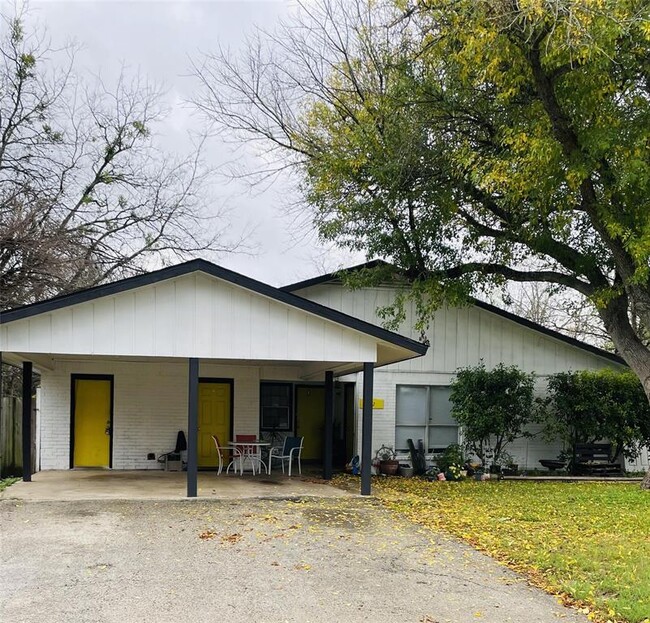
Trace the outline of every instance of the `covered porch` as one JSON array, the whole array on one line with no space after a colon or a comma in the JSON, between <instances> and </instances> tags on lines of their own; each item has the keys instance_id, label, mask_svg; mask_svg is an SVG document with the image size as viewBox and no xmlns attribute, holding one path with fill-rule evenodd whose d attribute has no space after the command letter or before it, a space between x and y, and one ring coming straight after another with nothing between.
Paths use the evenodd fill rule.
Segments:
<instances>
[{"instance_id":1,"label":"covered porch","mask_svg":"<svg viewBox=\"0 0 650 623\"><path fill-rule=\"evenodd\" d=\"M173 449L177 431L184 431L187 441L186 496L198 496L200 468L215 468L210 455L215 434L228 441L240 434L263 436L270 431L265 416L278 419L283 433L298 433L294 411L287 411L288 423L283 422L281 403L265 411L261 388L269 384L320 384L324 415L322 426L310 433L321 437L323 478L331 478L334 451L335 377L363 370L363 388L356 391L363 404L361 418L357 418L358 399L353 400L355 448L360 448L362 465L361 494L370 494L373 368L424 354L425 345L200 260L6 312L0 317L0 349L5 360L23 367L23 446L24 480L31 480L31 380L34 369L41 373L42 391L39 424L40 466L43 470L101 466L115 470L159 470L158 455ZM94 428L79 426L91 418Z\"/></svg>"}]
</instances>

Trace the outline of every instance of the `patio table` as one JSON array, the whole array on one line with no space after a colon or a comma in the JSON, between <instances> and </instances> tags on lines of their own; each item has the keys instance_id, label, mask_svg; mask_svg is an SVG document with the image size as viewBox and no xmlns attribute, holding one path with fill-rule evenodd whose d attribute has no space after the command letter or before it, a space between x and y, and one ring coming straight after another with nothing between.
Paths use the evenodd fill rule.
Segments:
<instances>
[{"instance_id":1,"label":"patio table","mask_svg":"<svg viewBox=\"0 0 650 623\"><path fill-rule=\"evenodd\" d=\"M227 445L228 448L234 450L235 458L240 460L240 474L243 475L243 466L247 457L251 462L253 473L255 473L255 462L258 462L260 466L260 473L262 465L268 475L269 471L267 464L263 460L261 454L263 448L270 446L270 442L264 441L236 441L230 440Z\"/></svg>"}]
</instances>

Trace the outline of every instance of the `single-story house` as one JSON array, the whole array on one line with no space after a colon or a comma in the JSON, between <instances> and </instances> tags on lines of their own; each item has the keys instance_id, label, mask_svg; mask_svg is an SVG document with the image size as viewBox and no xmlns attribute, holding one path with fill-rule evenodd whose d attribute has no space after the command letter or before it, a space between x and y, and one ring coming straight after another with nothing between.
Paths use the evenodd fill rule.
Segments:
<instances>
[{"instance_id":1,"label":"single-story house","mask_svg":"<svg viewBox=\"0 0 650 623\"><path fill-rule=\"evenodd\" d=\"M200 259L12 310L0 314L0 349L4 361L23 366L26 380L33 366L41 375L37 467L42 470L99 467L118 469L160 469L157 457L173 448L178 430L187 431L188 496L196 496L197 469L214 469L217 459L211 435L228 440L239 434L253 434L276 441L289 434L304 436L303 460L322 463L325 477L356 454L362 457L362 493L370 493L370 462L383 443L397 449L401 459L407 461L406 439L423 439L431 455L459 439L460 430L450 414L449 387L456 369L483 361L490 367L501 362L538 374L540 392L544 390L546 376L560 371L625 367L618 356L570 338L482 302L460 308L444 307L436 313L427 336L430 345L422 344L413 329L414 313L410 309L398 333L383 329L376 310L391 303L397 286L391 284L352 291L345 288L336 274L329 274L278 289ZM539 458L554 458L562 448L535 437L519 441L508 449L521 468L537 468ZM23 427L30 428L30 387L25 387ZM628 469L641 470L649 468L646 450ZM31 465L30 444L24 445L23 465Z\"/></svg>"},{"instance_id":2,"label":"single-story house","mask_svg":"<svg viewBox=\"0 0 650 623\"><path fill-rule=\"evenodd\" d=\"M619 356L549 329L479 300L474 300L473 304L466 307L445 307L438 309L426 335L430 345L426 355L383 367L375 372L373 397L375 402L372 445L374 450L383 445L394 447L401 461L408 461L406 439L423 439L430 456L461 440L458 424L450 415L450 384L458 368L476 365L482 360L489 369L498 364L514 365L537 376L537 393L545 394L548 375L573 370L625 369L627 365ZM345 288L336 272L286 286L283 290L365 321L379 325L382 321L376 311L393 303L398 285L390 284L353 290ZM562 449L560 442L550 443L538 435L517 441L506 448L521 469L542 469L539 459L554 459ZM415 311L410 304L398 332L405 337L420 339L419 332L414 329ZM626 468L633 471L647 471L650 463L648 449L644 448L637 460L627 461ZM357 375L340 376L340 382L359 388L360 379ZM376 260L347 270L356 270L374 266L380 262ZM357 406L361 397L357 389L354 400ZM539 427L530 427L531 433L539 432Z\"/></svg>"},{"instance_id":3,"label":"single-story house","mask_svg":"<svg viewBox=\"0 0 650 623\"><path fill-rule=\"evenodd\" d=\"M373 324L202 260L194 261L7 311L0 315L0 350L4 361L23 366L23 457L24 479L31 479L31 378L33 368L41 374L38 468L43 470L95 467L118 469L159 469L158 455L173 448L179 429L187 432L187 496L197 496L197 469L216 467L217 457L211 434L230 441L237 434L279 434L293 431L306 438L303 459L322 458L326 477L331 474L335 448L346 442L344 421L354 421L340 386L337 397L334 378L363 371L362 393L367 397L360 434L364 457L371 454L372 382L375 368L424 355L428 346ZM362 493L370 493L370 460L363 465ZM335 409L338 414L337 430L345 437L333 437Z\"/></svg>"}]
</instances>

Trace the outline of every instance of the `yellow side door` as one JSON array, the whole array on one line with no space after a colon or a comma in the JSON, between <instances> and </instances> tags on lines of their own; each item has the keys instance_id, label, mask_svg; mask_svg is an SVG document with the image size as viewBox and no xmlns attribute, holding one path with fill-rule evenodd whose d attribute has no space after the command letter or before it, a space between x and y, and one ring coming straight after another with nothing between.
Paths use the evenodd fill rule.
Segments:
<instances>
[{"instance_id":1,"label":"yellow side door","mask_svg":"<svg viewBox=\"0 0 650 623\"><path fill-rule=\"evenodd\" d=\"M302 459L323 461L324 420L325 410L325 391L323 387L303 387L296 388L296 435L304 438L302 454Z\"/></svg>"},{"instance_id":2,"label":"yellow side door","mask_svg":"<svg viewBox=\"0 0 650 623\"><path fill-rule=\"evenodd\" d=\"M198 462L198 467L217 467L218 459L212 436L215 435L222 445L231 440L230 420L231 416L231 384L219 382L199 382L199 403Z\"/></svg>"},{"instance_id":3,"label":"yellow side door","mask_svg":"<svg viewBox=\"0 0 650 623\"><path fill-rule=\"evenodd\" d=\"M95 379L74 379L74 438L73 467L109 467L110 461L111 421L111 380Z\"/></svg>"}]
</instances>

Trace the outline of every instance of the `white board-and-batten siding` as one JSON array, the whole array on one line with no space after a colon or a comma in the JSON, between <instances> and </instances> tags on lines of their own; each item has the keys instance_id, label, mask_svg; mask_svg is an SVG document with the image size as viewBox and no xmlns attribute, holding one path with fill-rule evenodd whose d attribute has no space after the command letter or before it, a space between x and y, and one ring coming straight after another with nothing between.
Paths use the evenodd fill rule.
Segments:
<instances>
[{"instance_id":1,"label":"white board-and-batten siding","mask_svg":"<svg viewBox=\"0 0 650 623\"><path fill-rule=\"evenodd\" d=\"M209 275L201 273L193 273L85 302L0 325L0 350L9 352L117 356L192 357L219 359L295 361L377 361L376 339L336 323Z\"/></svg>"},{"instance_id":2,"label":"white board-and-batten siding","mask_svg":"<svg viewBox=\"0 0 650 623\"><path fill-rule=\"evenodd\" d=\"M424 356L381 368L377 373L419 373L453 375L458 368L475 365L482 359L489 369L500 363L516 365L526 372L533 372L541 377L561 371L610 368L621 369L621 366L609 360L478 307L443 307L436 312L426 333L430 345L428 351ZM376 311L393 303L395 290L385 287L350 291L337 284L321 284L294 292L300 296L379 326L382 322ZM406 308L406 315L397 332L418 341L421 335L413 328L416 320L412 303Z\"/></svg>"},{"instance_id":3,"label":"white board-and-batten siding","mask_svg":"<svg viewBox=\"0 0 650 623\"><path fill-rule=\"evenodd\" d=\"M114 383L113 440L113 469L160 469L161 465L155 460L146 459L150 452L156 456L174 449L178 430L187 431L188 407L188 365L182 362L176 363L105 361L55 361L54 370L44 370L41 377L40 439L40 469L68 469L70 465L70 409L71 379L73 374L91 374L112 375ZM259 434L259 393L261 380L297 380L296 369L289 366L228 366L201 362L200 377L233 379L233 409L235 414L232 434Z\"/></svg>"},{"instance_id":4,"label":"white board-and-batten siding","mask_svg":"<svg viewBox=\"0 0 650 623\"><path fill-rule=\"evenodd\" d=\"M476 365L482 360L489 369L499 364L515 365L527 372L537 374L536 394L545 394L547 377L558 372L576 370L623 369L622 365L478 307L472 306L460 308L443 307L437 311L426 333L431 346L425 356L375 369L373 397L383 400L384 409L373 410L373 451L383 445L395 446L396 391L397 385L449 386L453 380L457 369ZM375 324L382 325L377 310L393 303L395 290L385 287L364 289L351 291L336 283L324 283L293 292L300 296ZM512 443L507 449L522 468L540 468L538 461L543 458L555 458L562 448L560 442L550 442L538 435ZM398 332L413 339L419 339L419 333L413 329L415 318L413 306L409 305L406 310L406 317ZM356 381L357 431L361 425L361 411L358 407L361 396L362 374L350 375L347 380ZM628 469L648 469L648 452L645 448L638 460L628 462ZM357 436L357 452L361 451L360 440ZM531 432L536 433L540 429L533 426Z\"/></svg>"}]
</instances>

